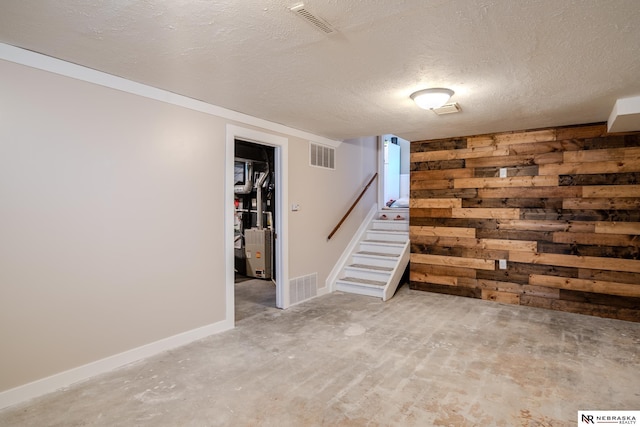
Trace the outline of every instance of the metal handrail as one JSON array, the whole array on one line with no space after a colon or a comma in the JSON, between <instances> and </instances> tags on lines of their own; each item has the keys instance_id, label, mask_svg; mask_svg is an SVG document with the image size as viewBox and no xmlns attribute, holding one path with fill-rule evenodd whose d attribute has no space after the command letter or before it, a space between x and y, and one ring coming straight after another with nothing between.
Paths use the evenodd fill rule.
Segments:
<instances>
[{"instance_id":1,"label":"metal handrail","mask_svg":"<svg viewBox=\"0 0 640 427\"><path fill-rule=\"evenodd\" d=\"M354 202L346 213L339 222L334 228L328 236L326 240L330 240L347 218L370 186L377 177L379 173L375 173L366 185L358 197Z\"/></svg>"}]
</instances>

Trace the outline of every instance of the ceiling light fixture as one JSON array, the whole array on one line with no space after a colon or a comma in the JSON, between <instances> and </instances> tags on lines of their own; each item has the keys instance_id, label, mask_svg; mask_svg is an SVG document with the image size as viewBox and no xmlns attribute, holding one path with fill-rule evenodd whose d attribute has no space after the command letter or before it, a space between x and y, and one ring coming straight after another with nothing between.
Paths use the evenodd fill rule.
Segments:
<instances>
[{"instance_id":1,"label":"ceiling light fixture","mask_svg":"<svg viewBox=\"0 0 640 427\"><path fill-rule=\"evenodd\" d=\"M454 94L453 90L445 88L431 88L429 89L419 90L410 95L410 97L420 108L427 109L433 109L438 108L446 104L450 97Z\"/></svg>"}]
</instances>

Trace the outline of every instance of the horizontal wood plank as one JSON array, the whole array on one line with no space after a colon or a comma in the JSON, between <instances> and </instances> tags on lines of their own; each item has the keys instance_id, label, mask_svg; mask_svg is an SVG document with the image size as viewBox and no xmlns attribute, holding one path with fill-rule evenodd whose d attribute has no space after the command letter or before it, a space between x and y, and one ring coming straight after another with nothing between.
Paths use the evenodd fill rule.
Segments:
<instances>
[{"instance_id":1,"label":"horizontal wood plank","mask_svg":"<svg viewBox=\"0 0 640 427\"><path fill-rule=\"evenodd\" d=\"M634 160L640 158L640 147L626 147L622 148L618 148L595 150L573 151L563 153L563 163L571 163L613 161Z\"/></svg>"},{"instance_id":2,"label":"horizontal wood plank","mask_svg":"<svg viewBox=\"0 0 640 427\"><path fill-rule=\"evenodd\" d=\"M509 149L506 147L501 148L493 147L479 147L477 148L473 148L454 150L433 151L412 153L410 155L411 162L418 162L431 161L446 160L463 159L484 157L497 156L504 156L509 154Z\"/></svg>"},{"instance_id":3,"label":"horizontal wood plank","mask_svg":"<svg viewBox=\"0 0 640 427\"><path fill-rule=\"evenodd\" d=\"M487 300L493 301L501 303L514 304L518 305L520 300L520 295L513 293L496 291L492 290L482 289L481 294L482 299Z\"/></svg>"},{"instance_id":4,"label":"horizontal wood plank","mask_svg":"<svg viewBox=\"0 0 640 427\"><path fill-rule=\"evenodd\" d=\"M412 208L459 208L463 205L461 199L447 198L440 199L432 198L426 199L409 199L409 207Z\"/></svg>"},{"instance_id":5,"label":"horizontal wood plank","mask_svg":"<svg viewBox=\"0 0 640 427\"><path fill-rule=\"evenodd\" d=\"M596 228L596 222L562 221L529 220L528 220L498 220L497 229L502 230L520 230L543 231L558 231L585 232L583 233L595 232Z\"/></svg>"},{"instance_id":6,"label":"horizontal wood plank","mask_svg":"<svg viewBox=\"0 0 640 427\"><path fill-rule=\"evenodd\" d=\"M622 246L629 246L640 247L640 239L638 236L634 236L619 234L607 234L587 233L565 232L554 232L553 237L553 243L565 243L591 245Z\"/></svg>"},{"instance_id":7,"label":"horizontal wood plank","mask_svg":"<svg viewBox=\"0 0 640 427\"><path fill-rule=\"evenodd\" d=\"M486 260L471 258L463 258L446 256L423 254L414 254L412 253L410 257L411 262L417 263L459 267L480 269L481 270L491 270L495 269L495 262L492 260Z\"/></svg>"},{"instance_id":8,"label":"horizontal wood plank","mask_svg":"<svg viewBox=\"0 0 640 427\"><path fill-rule=\"evenodd\" d=\"M589 198L640 198L640 185L604 185L602 186L586 186L582 187L582 197ZM455 187L455 180L454 185Z\"/></svg>"},{"instance_id":9,"label":"horizontal wood plank","mask_svg":"<svg viewBox=\"0 0 640 427\"><path fill-rule=\"evenodd\" d=\"M536 177L525 176L521 177L489 178L468 178L454 179L454 188L497 188L520 187L535 187L558 186L558 176L534 176Z\"/></svg>"},{"instance_id":10,"label":"horizontal wood plank","mask_svg":"<svg viewBox=\"0 0 640 427\"><path fill-rule=\"evenodd\" d=\"M484 136L468 138L467 141L467 148L473 148L491 146L498 146L533 143L531 142L554 141L556 138L556 133L554 129L545 130L507 133L501 134L497 134L492 137L488 137Z\"/></svg>"},{"instance_id":11,"label":"horizontal wood plank","mask_svg":"<svg viewBox=\"0 0 640 427\"><path fill-rule=\"evenodd\" d=\"M552 186L546 187L527 188L525 192L520 188L502 188L478 189L477 197L482 198L490 199L497 198L564 198L571 197L576 198L581 196L582 191L581 187L557 187Z\"/></svg>"},{"instance_id":12,"label":"horizontal wood plank","mask_svg":"<svg viewBox=\"0 0 640 427\"><path fill-rule=\"evenodd\" d=\"M581 163L572 163L542 164L539 167L539 175L551 175L592 174L615 173L640 172L640 159L635 160L615 161L587 162Z\"/></svg>"},{"instance_id":13,"label":"horizontal wood plank","mask_svg":"<svg viewBox=\"0 0 640 427\"><path fill-rule=\"evenodd\" d=\"M450 227L428 226L410 226L410 234L411 238L419 236L431 236L454 237L460 237L471 238L475 237L476 229L474 228Z\"/></svg>"},{"instance_id":14,"label":"horizontal wood plank","mask_svg":"<svg viewBox=\"0 0 640 427\"><path fill-rule=\"evenodd\" d=\"M498 219L518 219L520 216L520 210L515 208L507 208L503 209L497 208L454 208L450 210L453 218L475 218Z\"/></svg>"},{"instance_id":15,"label":"horizontal wood plank","mask_svg":"<svg viewBox=\"0 0 640 427\"><path fill-rule=\"evenodd\" d=\"M590 280L585 279L569 278L553 276L538 275L532 274L529 279L530 284L535 285L565 289L587 292L610 294L621 296L640 297L640 285L636 284L629 284L606 281Z\"/></svg>"},{"instance_id":16,"label":"horizontal wood plank","mask_svg":"<svg viewBox=\"0 0 640 427\"><path fill-rule=\"evenodd\" d=\"M640 235L640 222L596 222L595 225L595 232L598 233L625 234Z\"/></svg>"},{"instance_id":17,"label":"horizontal wood plank","mask_svg":"<svg viewBox=\"0 0 640 427\"><path fill-rule=\"evenodd\" d=\"M417 271L410 271L410 280L412 281L438 284L452 286L457 286L458 282L458 278L453 276L448 276L434 275L429 273L425 273Z\"/></svg>"},{"instance_id":18,"label":"horizontal wood plank","mask_svg":"<svg viewBox=\"0 0 640 427\"><path fill-rule=\"evenodd\" d=\"M431 170L411 171L410 176L411 182L414 182L424 180L446 180L458 178L473 177L473 169L468 169L460 168L458 169L451 169Z\"/></svg>"},{"instance_id":19,"label":"horizontal wood plank","mask_svg":"<svg viewBox=\"0 0 640 427\"><path fill-rule=\"evenodd\" d=\"M590 209L619 210L640 209L640 198L568 198L563 200L562 208L567 210L574 209Z\"/></svg>"},{"instance_id":20,"label":"horizontal wood plank","mask_svg":"<svg viewBox=\"0 0 640 427\"><path fill-rule=\"evenodd\" d=\"M536 264L540 264L569 267L588 268L606 270L623 271L640 273L640 260L615 259L595 257L554 254L536 253L532 254L527 252L514 251L509 253L509 260L517 262Z\"/></svg>"}]
</instances>

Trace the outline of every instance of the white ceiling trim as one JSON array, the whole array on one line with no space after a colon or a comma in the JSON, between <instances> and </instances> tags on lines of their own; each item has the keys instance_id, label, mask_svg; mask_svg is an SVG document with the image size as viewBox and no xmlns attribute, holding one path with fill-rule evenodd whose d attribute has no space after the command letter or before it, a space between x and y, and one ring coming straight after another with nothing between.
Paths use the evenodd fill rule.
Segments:
<instances>
[{"instance_id":1,"label":"white ceiling trim","mask_svg":"<svg viewBox=\"0 0 640 427\"><path fill-rule=\"evenodd\" d=\"M262 119L211 104L151 86L129 80L100 71L6 44L0 42L0 59L83 81L122 91L151 99L186 108L225 119L300 138L334 147L338 147L342 142Z\"/></svg>"}]
</instances>

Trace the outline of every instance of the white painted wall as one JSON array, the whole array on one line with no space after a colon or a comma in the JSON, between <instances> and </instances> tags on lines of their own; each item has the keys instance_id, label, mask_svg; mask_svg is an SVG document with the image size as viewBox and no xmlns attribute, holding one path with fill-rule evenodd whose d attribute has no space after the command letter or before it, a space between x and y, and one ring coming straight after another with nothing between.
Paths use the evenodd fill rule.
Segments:
<instances>
[{"instance_id":1,"label":"white painted wall","mask_svg":"<svg viewBox=\"0 0 640 427\"><path fill-rule=\"evenodd\" d=\"M227 124L247 126L288 138L289 200L301 203L302 211L289 213L287 243L289 248L288 277L295 277L317 272L321 284L376 196L373 190L330 243L325 238L376 168L375 139L352 140L337 147L336 172L309 167L307 133L249 118L248 124L219 116L195 102L176 103L174 95L142 96L0 59L0 260L0 408L135 359L233 326L232 311L227 310L229 266L225 261L224 241L225 231L225 141Z\"/></svg>"}]
</instances>

